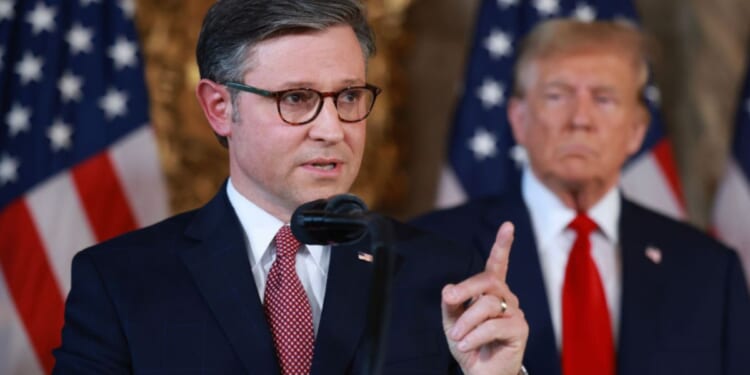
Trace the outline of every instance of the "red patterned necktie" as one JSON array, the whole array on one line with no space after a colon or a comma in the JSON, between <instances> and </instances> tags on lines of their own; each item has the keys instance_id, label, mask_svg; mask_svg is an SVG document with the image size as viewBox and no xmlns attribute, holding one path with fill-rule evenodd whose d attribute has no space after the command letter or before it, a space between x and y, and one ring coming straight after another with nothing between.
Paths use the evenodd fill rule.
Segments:
<instances>
[{"instance_id":1,"label":"red patterned necktie","mask_svg":"<svg viewBox=\"0 0 750 375\"><path fill-rule=\"evenodd\" d=\"M264 308L267 320L270 326L276 352L278 357L282 375L296 375L309 374L312 362L314 342L314 331L310 304L304 289L296 272L296 254L301 244L293 235L288 225L284 225L275 236L276 258L269 272L264 293Z\"/></svg>"},{"instance_id":2,"label":"red patterned necktie","mask_svg":"<svg viewBox=\"0 0 750 375\"><path fill-rule=\"evenodd\" d=\"M563 288L562 309L563 324L562 331L562 361L563 375L613 375L615 371L615 357L611 323L605 295L599 273L591 255L590 235L597 227L596 223L583 213L579 213L569 226L576 232L577 236L569 255Z\"/></svg>"}]
</instances>

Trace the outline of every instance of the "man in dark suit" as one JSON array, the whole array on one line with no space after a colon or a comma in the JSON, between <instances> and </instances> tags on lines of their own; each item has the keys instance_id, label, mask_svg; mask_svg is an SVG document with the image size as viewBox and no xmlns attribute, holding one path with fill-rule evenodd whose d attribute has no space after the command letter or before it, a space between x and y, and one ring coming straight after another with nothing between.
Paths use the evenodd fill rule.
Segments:
<instances>
[{"instance_id":1,"label":"man in dark suit","mask_svg":"<svg viewBox=\"0 0 750 375\"><path fill-rule=\"evenodd\" d=\"M750 301L737 255L697 230L646 209L624 198L617 184L624 161L639 149L648 125L648 114L640 96L648 78L644 38L635 27L617 22L581 22L557 19L537 26L524 41L516 66L514 94L509 104L508 114L515 140L527 150L528 160L520 186L506 195L486 198L417 219L417 224L482 251L495 240L493 228L505 220L516 224L515 251L510 255L508 281L523 303L531 329L524 362L534 375L601 375L714 374L737 375L750 373Z\"/></svg>"},{"instance_id":2,"label":"man in dark suit","mask_svg":"<svg viewBox=\"0 0 750 375\"><path fill-rule=\"evenodd\" d=\"M365 337L367 299L373 268L367 240L345 246L302 246L290 232L288 223L295 208L306 202L347 192L358 173L365 143L366 119L380 90L365 81L366 61L375 48L360 2L353 0L220 0L208 12L199 38L197 56L201 79L195 92L211 127L229 154L230 177L216 196L203 207L82 251L73 260L72 288L67 300L61 347L55 351L55 374L359 374L369 360ZM479 254L444 244L425 232L394 222L395 271L391 318L383 374L519 374L528 330L522 310L504 281L513 229L509 223L499 228L490 259L484 265Z\"/></svg>"}]
</instances>

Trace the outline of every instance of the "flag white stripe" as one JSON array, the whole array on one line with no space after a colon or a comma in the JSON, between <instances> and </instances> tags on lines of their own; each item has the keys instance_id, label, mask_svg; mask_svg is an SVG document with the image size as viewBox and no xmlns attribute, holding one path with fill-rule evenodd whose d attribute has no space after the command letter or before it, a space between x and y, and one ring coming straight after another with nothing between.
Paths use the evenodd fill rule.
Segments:
<instances>
[{"instance_id":1,"label":"flag white stripe","mask_svg":"<svg viewBox=\"0 0 750 375\"><path fill-rule=\"evenodd\" d=\"M32 219L36 225L43 246L64 298L70 288L71 278L71 265L72 259L76 252L95 243L95 238L77 192L76 186L70 174L66 171L49 179L28 194L26 200Z\"/></svg>"},{"instance_id":2,"label":"flag white stripe","mask_svg":"<svg viewBox=\"0 0 750 375\"><path fill-rule=\"evenodd\" d=\"M35 356L35 352L27 335L22 322L15 308L15 305L8 291L7 285L5 281L5 277L0 270L0 374L7 375L42 375L44 372Z\"/></svg>"},{"instance_id":3,"label":"flag white stripe","mask_svg":"<svg viewBox=\"0 0 750 375\"><path fill-rule=\"evenodd\" d=\"M453 169L450 165L444 165L441 172L436 195L435 204L436 208L440 209L459 205L467 201L467 196L460 183Z\"/></svg>"},{"instance_id":4,"label":"flag white stripe","mask_svg":"<svg viewBox=\"0 0 750 375\"><path fill-rule=\"evenodd\" d=\"M113 163L115 172L119 178L132 211L136 220L136 224L140 227L152 224L166 217L169 212L166 189L161 170L154 133L150 126L144 126L130 134L111 148L109 152Z\"/></svg>"},{"instance_id":5,"label":"flag white stripe","mask_svg":"<svg viewBox=\"0 0 750 375\"><path fill-rule=\"evenodd\" d=\"M669 182L662 172L661 168L653 154L649 152L631 163L623 172L620 184L623 190L624 195L630 199L653 210L678 220L684 220L686 216L685 212L670 186Z\"/></svg>"},{"instance_id":6,"label":"flag white stripe","mask_svg":"<svg viewBox=\"0 0 750 375\"><path fill-rule=\"evenodd\" d=\"M750 184L733 158L728 163L727 171L717 192L713 215L717 236L728 245L738 251L743 263L746 276L750 287L750 232L748 218L750 211Z\"/></svg>"}]
</instances>

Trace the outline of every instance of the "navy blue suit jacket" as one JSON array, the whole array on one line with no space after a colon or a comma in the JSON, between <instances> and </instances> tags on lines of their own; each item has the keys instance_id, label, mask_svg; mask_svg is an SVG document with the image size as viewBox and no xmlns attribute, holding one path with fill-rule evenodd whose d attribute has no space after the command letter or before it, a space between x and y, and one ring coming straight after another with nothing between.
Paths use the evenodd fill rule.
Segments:
<instances>
[{"instance_id":1,"label":"navy blue suit jacket","mask_svg":"<svg viewBox=\"0 0 750 375\"><path fill-rule=\"evenodd\" d=\"M661 375L666 374L695 375L750 375L750 300L740 264L735 253L695 229L660 215L623 199L619 227L623 271L620 332L617 347L618 375ZM481 199L456 208L426 215L413 222L419 226L431 230L459 243L467 245L486 253L494 241L497 229L502 222L511 220L516 226L515 238L510 256L507 282L519 299L531 330L523 362L531 375L561 375L560 359L554 335L538 253L528 210L518 189L504 196ZM649 245L662 251L662 262L657 265L644 254Z\"/></svg>"},{"instance_id":2,"label":"navy blue suit jacket","mask_svg":"<svg viewBox=\"0 0 750 375\"><path fill-rule=\"evenodd\" d=\"M73 259L72 288L67 299L61 347L55 350L56 374L279 374L270 333L254 281L240 224L223 190L206 206L82 251ZM443 332L440 311L441 289L445 284L460 281L481 269L481 255L477 252L461 251L419 230L394 222L396 233L396 269L392 299L392 312L384 374L445 374L461 373L449 352ZM369 252L367 240L359 243L332 248L324 305L315 345L311 374L354 374L359 372L364 361L363 338L372 264L358 259L358 251Z\"/></svg>"}]
</instances>

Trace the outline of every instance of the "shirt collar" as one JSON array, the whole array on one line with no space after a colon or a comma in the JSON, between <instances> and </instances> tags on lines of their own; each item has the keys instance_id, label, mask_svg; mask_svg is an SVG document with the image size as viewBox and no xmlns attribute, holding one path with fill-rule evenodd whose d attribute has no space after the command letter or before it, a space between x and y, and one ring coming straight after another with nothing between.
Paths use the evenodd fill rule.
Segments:
<instances>
[{"instance_id":1,"label":"shirt collar","mask_svg":"<svg viewBox=\"0 0 750 375\"><path fill-rule=\"evenodd\" d=\"M522 196L530 212L533 230L541 248L547 248L558 234L562 232L576 216L576 211L564 205L562 201L540 182L528 166L523 172L522 179ZM618 237L617 224L621 206L618 188L615 186L606 193L604 197L589 210L588 214L592 220L596 222L602 232L611 243L617 243Z\"/></svg>"},{"instance_id":2,"label":"shirt collar","mask_svg":"<svg viewBox=\"0 0 750 375\"><path fill-rule=\"evenodd\" d=\"M618 220L621 208L621 201L619 192L619 188L615 186L608 191L602 199L598 202L589 210L588 214L611 243L615 244L618 243L619 238L618 231Z\"/></svg>"},{"instance_id":3,"label":"shirt collar","mask_svg":"<svg viewBox=\"0 0 750 375\"><path fill-rule=\"evenodd\" d=\"M251 266L260 263L264 255L271 248L272 242L276 234L285 223L281 221L246 198L236 190L230 177L226 190L229 200L237 215L246 237L246 243L249 247ZM308 250L314 261L322 270L326 267L320 267L325 246L311 245L302 245Z\"/></svg>"}]
</instances>

